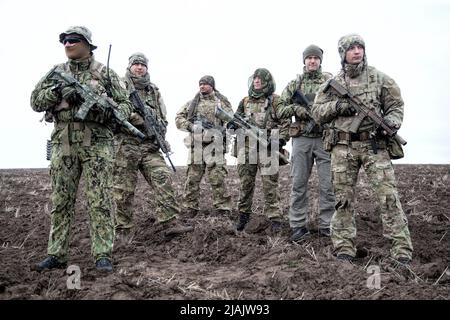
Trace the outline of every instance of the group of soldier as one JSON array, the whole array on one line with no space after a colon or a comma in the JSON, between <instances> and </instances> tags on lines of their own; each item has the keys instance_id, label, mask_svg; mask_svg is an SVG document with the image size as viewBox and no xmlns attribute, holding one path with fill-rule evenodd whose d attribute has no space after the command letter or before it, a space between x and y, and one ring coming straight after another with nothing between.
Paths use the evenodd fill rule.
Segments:
<instances>
[{"instance_id":1,"label":"group of soldier","mask_svg":"<svg viewBox=\"0 0 450 320\"><path fill-rule=\"evenodd\" d=\"M391 161L390 142L392 138L365 116L355 134L350 128L358 112L349 100L328 90L328 82L333 79L364 101L392 128L399 129L403 119L403 103L399 88L393 79L367 64L364 40L358 35L346 35L339 40L338 46L342 67L337 77L322 71L323 50L314 44L303 51L303 72L288 84L280 96L275 94L276 86L272 74L265 68L258 68L249 79L248 96L241 100L235 113L228 99L218 91L213 76L204 76L199 81L199 92L177 112L175 122L178 129L189 133L185 143L190 151L182 205L178 200L172 181L172 174L160 152L161 144L154 136L137 137L125 127L116 124L127 120L137 132L145 132L146 120L137 110L129 98L134 91L163 129L168 125L166 107L157 86L150 81L147 57L141 53L131 54L124 79L108 67L96 61L93 54L96 47L87 28L75 25L59 35L59 40L64 46L68 61L52 68L71 75L77 80L71 82L56 80L48 74L39 81L31 95L31 105L34 111L46 113L46 120L54 122L50 171L52 190L51 226L46 258L35 266L37 271L66 267L68 258L69 236L79 181L83 175L90 221L91 248L97 270L113 271L112 260L113 244L117 233L130 231L133 227L133 201L139 171L152 188L152 195L157 203L156 222L167 226L185 217L195 218L200 208L200 184L206 172L212 191L213 206L219 215L233 217L231 198L226 186L227 169L224 156L228 149L230 135L234 138L231 148L232 154L239 158L237 167L240 183L235 229L242 232L251 218L256 175L260 172L264 197L264 212L270 220L271 232L281 232L283 218L278 187L279 166L286 163L285 145L292 138L291 176L292 182L289 213L290 241L298 242L308 238L308 181L315 162L319 180L318 234L331 239L337 259L351 262L356 258L355 191L359 170L363 166L379 203L384 235L391 241L391 257L400 263L409 264L413 251L406 217L401 206ZM79 115L80 107L87 101L73 83L89 88L100 98L114 106L116 116L110 109L93 106L81 120ZM229 118L217 116L221 112ZM164 141L166 150L171 147Z\"/></svg>"}]
</instances>

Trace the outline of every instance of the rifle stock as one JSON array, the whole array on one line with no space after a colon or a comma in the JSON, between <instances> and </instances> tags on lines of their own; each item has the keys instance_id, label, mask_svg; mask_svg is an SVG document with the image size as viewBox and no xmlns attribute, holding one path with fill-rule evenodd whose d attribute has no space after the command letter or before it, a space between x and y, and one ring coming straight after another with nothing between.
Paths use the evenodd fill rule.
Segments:
<instances>
[{"instance_id":1,"label":"rifle stock","mask_svg":"<svg viewBox=\"0 0 450 320\"><path fill-rule=\"evenodd\" d=\"M359 126L366 116L367 117L371 118L373 122L383 129L389 137L393 137L402 145L406 145L407 143L401 136L397 134L397 131L393 129L385 123L384 119L379 116L372 110L362 101L358 98L353 96L347 89L334 79L331 79L324 88L324 92L327 92L331 87L337 95L344 98L347 98L350 104L354 107L357 112L357 116L350 126L350 132L354 133L358 132Z\"/></svg>"},{"instance_id":2,"label":"rifle stock","mask_svg":"<svg viewBox=\"0 0 450 320\"><path fill-rule=\"evenodd\" d=\"M151 111L146 108L141 99L137 91L133 90L130 94L130 100L138 113L144 120L144 126L146 135L150 138L154 136L158 144L165 156L169 162L173 171L176 172L176 169L172 162L170 158L170 152L161 134L161 129L160 125Z\"/></svg>"}]
</instances>

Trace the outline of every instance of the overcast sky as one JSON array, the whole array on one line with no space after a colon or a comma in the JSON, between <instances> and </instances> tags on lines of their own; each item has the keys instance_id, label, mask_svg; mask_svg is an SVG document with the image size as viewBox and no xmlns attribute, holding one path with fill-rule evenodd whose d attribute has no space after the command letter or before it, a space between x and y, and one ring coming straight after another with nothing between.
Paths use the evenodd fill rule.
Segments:
<instances>
[{"instance_id":1,"label":"overcast sky","mask_svg":"<svg viewBox=\"0 0 450 320\"><path fill-rule=\"evenodd\" d=\"M175 114L184 103L193 98L198 90L198 80L206 73L215 77L217 90L229 98L235 111L240 100L247 95L247 80L256 68L264 67L270 70L277 84L276 93L280 94L284 88L302 69L302 50L313 42L324 50L323 70L336 74L340 67L337 43L341 36L350 33L359 33L365 40L368 63L392 77L400 86L405 104L404 122L399 134L409 142L405 147L405 158L394 163L450 163L450 113L449 109L450 95L450 1L439 0L407 1L334 1L268 0L186 1L179 0L143 1L132 0L122 1L49 1L0 0L0 57L1 83L0 168L45 168L50 164L45 159L45 144L54 126L40 121L42 114L34 112L30 106L30 95L36 83L53 65L66 61L63 45L58 42L58 35L72 25L84 25L92 31L94 44L99 47L94 52L97 60L106 64L108 45L112 44L110 67L123 77L131 53L139 51L148 55L151 80L159 87L168 109L169 130L167 136L174 152L172 159L175 165L186 165L187 150L181 141L186 134L176 129L174 122Z\"/></svg>"}]
</instances>

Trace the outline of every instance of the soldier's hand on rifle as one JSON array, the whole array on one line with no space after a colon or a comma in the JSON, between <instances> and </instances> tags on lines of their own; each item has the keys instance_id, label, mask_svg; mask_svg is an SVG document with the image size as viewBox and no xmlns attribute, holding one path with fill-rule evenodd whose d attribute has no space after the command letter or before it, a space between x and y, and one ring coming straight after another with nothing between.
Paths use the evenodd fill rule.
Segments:
<instances>
[{"instance_id":1,"label":"soldier's hand on rifle","mask_svg":"<svg viewBox=\"0 0 450 320\"><path fill-rule=\"evenodd\" d=\"M157 152L159 149L160 148L159 145L153 143L149 143L149 151L152 152Z\"/></svg>"},{"instance_id":2,"label":"soldier's hand on rifle","mask_svg":"<svg viewBox=\"0 0 450 320\"><path fill-rule=\"evenodd\" d=\"M239 129L239 126L235 125L237 124L233 122L228 122L226 126L227 129L231 130L235 130Z\"/></svg>"},{"instance_id":3,"label":"soldier's hand on rifle","mask_svg":"<svg viewBox=\"0 0 450 320\"><path fill-rule=\"evenodd\" d=\"M144 120L138 113L134 112L132 112L130 116L130 123L136 126L144 125Z\"/></svg>"},{"instance_id":4,"label":"soldier's hand on rifle","mask_svg":"<svg viewBox=\"0 0 450 320\"><path fill-rule=\"evenodd\" d=\"M171 152L171 147L168 141L166 139L164 142L167 152Z\"/></svg>"},{"instance_id":5,"label":"soldier's hand on rifle","mask_svg":"<svg viewBox=\"0 0 450 320\"><path fill-rule=\"evenodd\" d=\"M348 117L352 116L356 114L356 109L349 103L344 100L339 100L337 103L336 110L338 115L346 117Z\"/></svg>"},{"instance_id":6,"label":"soldier's hand on rifle","mask_svg":"<svg viewBox=\"0 0 450 320\"><path fill-rule=\"evenodd\" d=\"M394 131L396 132L400 128L400 124L398 124L387 118L383 118L383 122ZM381 130L381 132L383 135L387 135L387 132L385 130Z\"/></svg>"},{"instance_id":7,"label":"soldier's hand on rifle","mask_svg":"<svg viewBox=\"0 0 450 320\"><path fill-rule=\"evenodd\" d=\"M61 94L62 98L66 100L68 103L72 105L80 103L82 101L82 97L78 94L76 89L74 86L70 85L65 85L61 86Z\"/></svg>"},{"instance_id":8,"label":"soldier's hand on rifle","mask_svg":"<svg viewBox=\"0 0 450 320\"><path fill-rule=\"evenodd\" d=\"M190 125L189 127L189 131L192 132L202 132L203 128L204 129L201 123L199 123L195 122L195 123Z\"/></svg>"},{"instance_id":9,"label":"soldier's hand on rifle","mask_svg":"<svg viewBox=\"0 0 450 320\"><path fill-rule=\"evenodd\" d=\"M302 120L306 120L309 119L309 115L307 110L305 107L298 105L293 105L293 109L296 117L297 117Z\"/></svg>"}]
</instances>

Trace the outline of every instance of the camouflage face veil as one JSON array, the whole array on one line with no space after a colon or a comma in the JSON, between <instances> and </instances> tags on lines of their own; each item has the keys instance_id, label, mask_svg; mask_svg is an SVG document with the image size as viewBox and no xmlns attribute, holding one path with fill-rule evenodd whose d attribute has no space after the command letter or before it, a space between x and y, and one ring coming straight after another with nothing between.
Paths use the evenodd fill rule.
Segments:
<instances>
[{"instance_id":1,"label":"camouflage face veil","mask_svg":"<svg viewBox=\"0 0 450 320\"><path fill-rule=\"evenodd\" d=\"M267 97L271 95L275 92L276 88L276 84L271 74L267 69L263 68L258 68L248 80L249 92L249 96L257 99L264 96ZM255 89L253 82L256 77L260 77L262 86L261 89Z\"/></svg>"}]
</instances>

